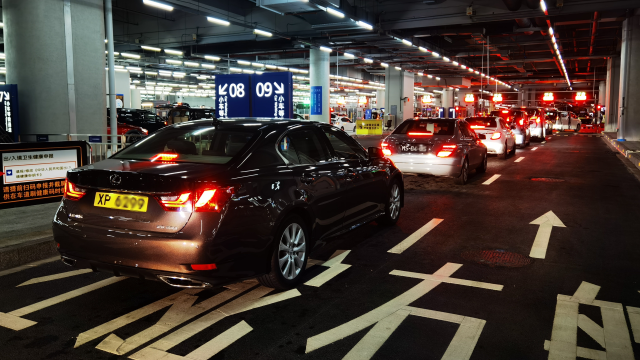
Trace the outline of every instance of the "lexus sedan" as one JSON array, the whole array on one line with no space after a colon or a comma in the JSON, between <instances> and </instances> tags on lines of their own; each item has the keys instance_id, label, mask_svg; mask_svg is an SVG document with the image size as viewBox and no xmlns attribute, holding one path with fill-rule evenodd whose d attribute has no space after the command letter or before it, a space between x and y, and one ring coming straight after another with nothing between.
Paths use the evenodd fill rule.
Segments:
<instances>
[{"instance_id":1,"label":"lexus sedan","mask_svg":"<svg viewBox=\"0 0 640 360\"><path fill-rule=\"evenodd\" d=\"M346 133L330 125L307 121L272 119L195 120L169 126L133 144L104 161L74 169L67 173L64 197L53 221L53 234L63 261L67 265L146 279L160 280L177 287L205 287L216 286L256 277L263 285L281 289L291 288L299 282L306 268L309 252L316 242L374 220L382 224L393 224L398 220L404 199L402 174L379 148L364 149Z\"/></svg>"},{"instance_id":2,"label":"lexus sedan","mask_svg":"<svg viewBox=\"0 0 640 360\"><path fill-rule=\"evenodd\" d=\"M465 120L455 119L432 118L415 120L409 119L401 123L394 132L384 139L382 143L382 150L386 157L392 160L401 171L411 173L417 173L451 177L455 178L456 183L462 185L467 183L469 172L472 168L481 173L485 172L487 168L487 147L481 141L485 136L478 136Z\"/></svg>"},{"instance_id":3,"label":"lexus sedan","mask_svg":"<svg viewBox=\"0 0 640 360\"><path fill-rule=\"evenodd\" d=\"M515 154L516 150L515 136L509 127L501 117L488 116L490 117L471 117L465 119L470 125L473 130L479 135L484 135L485 138L480 141L487 147L488 154L496 154L502 159L507 159L509 154Z\"/></svg>"}]
</instances>

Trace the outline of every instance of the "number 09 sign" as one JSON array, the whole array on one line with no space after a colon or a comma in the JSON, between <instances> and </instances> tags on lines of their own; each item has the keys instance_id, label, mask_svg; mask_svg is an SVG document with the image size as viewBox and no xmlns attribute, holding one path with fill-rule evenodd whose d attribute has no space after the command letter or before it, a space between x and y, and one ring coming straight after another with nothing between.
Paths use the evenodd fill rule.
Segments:
<instances>
[{"instance_id":1,"label":"number 09 sign","mask_svg":"<svg viewBox=\"0 0 640 360\"><path fill-rule=\"evenodd\" d=\"M293 118L293 81L291 72L276 72L259 75L232 74L216 76L216 118L247 117Z\"/></svg>"}]
</instances>

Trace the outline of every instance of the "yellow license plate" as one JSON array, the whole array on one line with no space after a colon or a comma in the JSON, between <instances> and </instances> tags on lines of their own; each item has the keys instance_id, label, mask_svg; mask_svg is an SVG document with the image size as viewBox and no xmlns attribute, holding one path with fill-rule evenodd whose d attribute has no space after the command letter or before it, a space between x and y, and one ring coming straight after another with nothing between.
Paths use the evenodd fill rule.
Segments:
<instances>
[{"instance_id":1,"label":"yellow license plate","mask_svg":"<svg viewBox=\"0 0 640 360\"><path fill-rule=\"evenodd\" d=\"M94 206L121 210L141 212L146 212L148 204L148 197L144 196L127 195L123 194L107 193L97 192L94 201Z\"/></svg>"}]
</instances>

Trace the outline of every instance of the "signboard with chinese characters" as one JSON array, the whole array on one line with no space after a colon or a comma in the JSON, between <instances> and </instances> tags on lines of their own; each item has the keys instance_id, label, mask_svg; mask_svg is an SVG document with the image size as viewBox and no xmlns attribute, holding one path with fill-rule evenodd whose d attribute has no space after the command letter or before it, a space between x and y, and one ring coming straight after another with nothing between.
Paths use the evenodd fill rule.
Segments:
<instances>
[{"instance_id":1,"label":"signboard with chinese characters","mask_svg":"<svg viewBox=\"0 0 640 360\"><path fill-rule=\"evenodd\" d=\"M0 171L1 189L0 208L12 207L46 202L59 201L64 192L64 183L67 171L84 165L86 160L86 142L49 142L43 143L0 144Z\"/></svg>"},{"instance_id":2,"label":"signboard with chinese characters","mask_svg":"<svg viewBox=\"0 0 640 360\"><path fill-rule=\"evenodd\" d=\"M322 105L323 101L322 96L322 90L323 92L322 86L311 86L310 93L310 115L322 115Z\"/></svg>"},{"instance_id":3,"label":"signboard with chinese characters","mask_svg":"<svg viewBox=\"0 0 640 360\"><path fill-rule=\"evenodd\" d=\"M586 100L586 92L577 92L575 98L576 101L582 101Z\"/></svg>"},{"instance_id":4,"label":"signboard with chinese characters","mask_svg":"<svg viewBox=\"0 0 640 360\"><path fill-rule=\"evenodd\" d=\"M252 75L252 96L251 100L252 106L252 117L258 117L281 118L293 118L293 80L291 72L274 72L268 73L266 72L259 75Z\"/></svg>"},{"instance_id":5,"label":"signboard with chinese characters","mask_svg":"<svg viewBox=\"0 0 640 360\"><path fill-rule=\"evenodd\" d=\"M251 76L247 74L224 74L222 75L216 75L216 118L251 117Z\"/></svg>"},{"instance_id":6,"label":"signboard with chinese characters","mask_svg":"<svg viewBox=\"0 0 640 360\"><path fill-rule=\"evenodd\" d=\"M0 127L11 135L14 141L18 142L19 128L18 93L17 85L13 84L7 85L0 85Z\"/></svg>"}]
</instances>

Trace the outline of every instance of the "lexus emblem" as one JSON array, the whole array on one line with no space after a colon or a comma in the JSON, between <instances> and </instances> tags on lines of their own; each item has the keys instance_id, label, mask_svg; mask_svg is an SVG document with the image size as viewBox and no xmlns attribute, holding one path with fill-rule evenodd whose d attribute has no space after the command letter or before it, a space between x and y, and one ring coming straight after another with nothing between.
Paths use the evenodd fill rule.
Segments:
<instances>
[{"instance_id":1,"label":"lexus emblem","mask_svg":"<svg viewBox=\"0 0 640 360\"><path fill-rule=\"evenodd\" d=\"M121 177L119 175L115 174L114 174L110 176L110 181L112 185L120 185L121 181Z\"/></svg>"}]
</instances>

